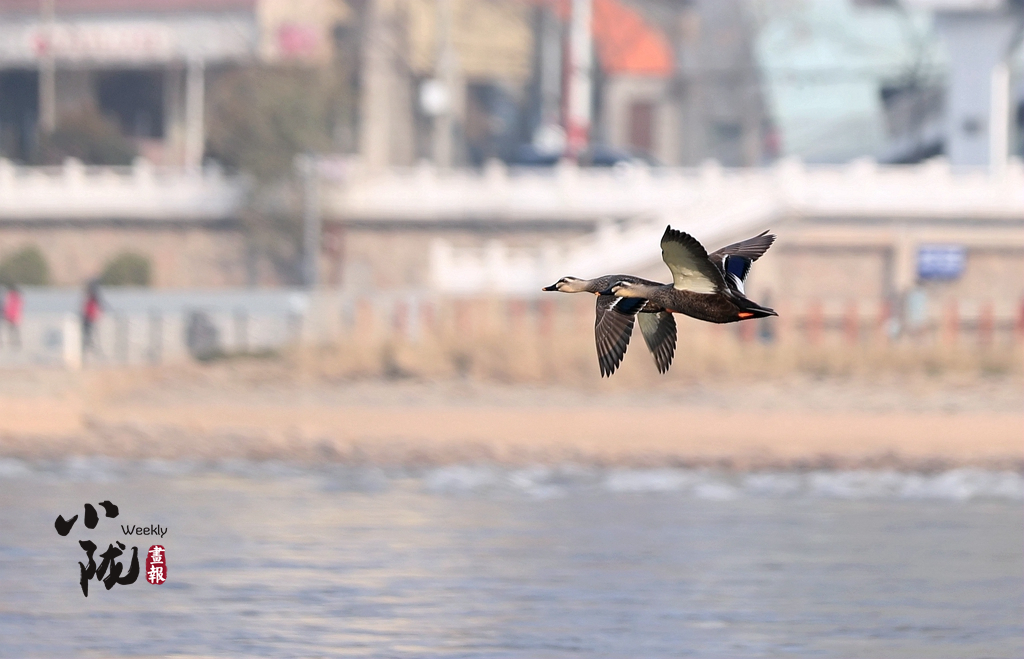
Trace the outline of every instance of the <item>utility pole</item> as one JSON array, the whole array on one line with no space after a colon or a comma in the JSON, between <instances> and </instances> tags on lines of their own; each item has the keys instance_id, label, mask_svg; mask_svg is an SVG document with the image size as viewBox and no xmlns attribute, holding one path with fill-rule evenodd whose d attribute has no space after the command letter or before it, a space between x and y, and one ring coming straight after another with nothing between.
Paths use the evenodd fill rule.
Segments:
<instances>
[{"instance_id":1,"label":"utility pole","mask_svg":"<svg viewBox=\"0 0 1024 659\"><path fill-rule=\"evenodd\" d=\"M204 120L205 90L205 66L203 61L197 58L189 59L186 70L185 97L185 133L184 163L187 168L201 168L205 139Z\"/></svg>"},{"instance_id":2,"label":"utility pole","mask_svg":"<svg viewBox=\"0 0 1024 659\"><path fill-rule=\"evenodd\" d=\"M1009 156L1010 96L1010 72L1007 58L996 63L992 70L991 75L989 138L990 171L993 176L1000 176L1005 172Z\"/></svg>"},{"instance_id":3,"label":"utility pole","mask_svg":"<svg viewBox=\"0 0 1024 659\"><path fill-rule=\"evenodd\" d=\"M393 45L386 29L379 0L368 0L365 5L364 24L362 39L362 88L360 96L360 121L359 132L360 154L365 164L371 168L381 168L390 164L389 122L390 115L389 102L389 59L388 48Z\"/></svg>"},{"instance_id":4,"label":"utility pole","mask_svg":"<svg viewBox=\"0 0 1024 659\"><path fill-rule=\"evenodd\" d=\"M55 19L54 0L40 0L40 16L43 36L41 40L39 56L39 81L38 85L39 101L39 118L42 135L52 134L56 127L56 68L53 44Z\"/></svg>"},{"instance_id":5,"label":"utility pole","mask_svg":"<svg viewBox=\"0 0 1024 659\"><path fill-rule=\"evenodd\" d=\"M444 100L434 122L433 149L435 165L442 168L450 168L454 161L453 135L455 90L457 83L456 56L452 39L453 16L452 11L452 0L437 0L436 25L437 56L435 74L444 91Z\"/></svg>"},{"instance_id":6,"label":"utility pole","mask_svg":"<svg viewBox=\"0 0 1024 659\"><path fill-rule=\"evenodd\" d=\"M576 159L588 147L591 119L592 72L592 0L572 0L571 8L570 43L570 72L566 126L569 156Z\"/></svg>"},{"instance_id":7,"label":"utility pole","mask_svg":"<svg viewBox=\"0 0 1024 659\"><path fill-rule=\"evenodd\" d=\"M565 154L566 146L564 125L562 120L563 64L563 35L562 24L550 5L540 4L535 9L536 51L535 73L537 81L536 94L536 122L532 137L534 147L545 153Z\"/></svg>"},{"instance_id":8,"label":"utility pole","mask_svg":"<svg viewBox=\"0 0 1024 659\"><path fill-rule=\"evenodd\" d=\"M303 280L306 288L315 289L319 284L319 258L321 247L322 221L319 190L319 173L318 158L312 154L301 154L296 159L296 167L302 183L303 219Z\"/></svg>"}]
</instances>

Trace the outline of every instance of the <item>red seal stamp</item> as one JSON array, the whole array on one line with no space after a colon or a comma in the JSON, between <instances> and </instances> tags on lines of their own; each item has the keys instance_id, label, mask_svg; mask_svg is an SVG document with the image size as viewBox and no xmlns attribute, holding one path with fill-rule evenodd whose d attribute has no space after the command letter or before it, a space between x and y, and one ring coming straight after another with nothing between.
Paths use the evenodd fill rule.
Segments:
<instances>
[{"instance_id":1,"label":"red seal stamp","mask_svg":"<svg viewBox=\"0 0 1024 659\"><path fill-rule=\"evenodd\" d=\"M164 547L160 545L153 545L148 550L146 562L146 575L147 581L151 584L161 584L165 582L167 577L166 552Z\"/></svg>"}]
</instances>

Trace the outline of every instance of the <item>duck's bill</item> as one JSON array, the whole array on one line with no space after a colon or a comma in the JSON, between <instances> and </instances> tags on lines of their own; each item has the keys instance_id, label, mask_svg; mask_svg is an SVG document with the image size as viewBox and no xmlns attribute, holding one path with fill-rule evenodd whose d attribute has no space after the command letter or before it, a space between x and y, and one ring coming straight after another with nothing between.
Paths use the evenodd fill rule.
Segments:
<instances>
[{"instance_id":1,"label":"duck's bill","mask_svg":"<svg viewBox=\"0 0 1024 659\"><path fill-rule=\"evenodd\" d=\"M540 289L543 291L556 291L558 290L555 283L551 285Z\"/></svg>"}]
</instances>

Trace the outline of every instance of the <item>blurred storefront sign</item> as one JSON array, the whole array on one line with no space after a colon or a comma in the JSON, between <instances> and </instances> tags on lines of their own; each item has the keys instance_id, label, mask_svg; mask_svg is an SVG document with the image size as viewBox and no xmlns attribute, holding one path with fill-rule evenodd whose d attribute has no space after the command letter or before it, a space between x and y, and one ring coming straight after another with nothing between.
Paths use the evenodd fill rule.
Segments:
<instances>
[{"instance_id":1,"label":"blurred storefront sign","mask_svg":"<svg viewBox=\"0 0 1024 659\"><path fill-rule=\"evenodd\" d=\"M32 65L51 53L58 63L81 64L147 64L186 60L217 61L250 59L258 49L258 29L253 17L223 16L190 16L168 17L158 21L117 18L62 20L49 27L38 21L0 22L0 67Z\"/></svg>"},{"instance_id":2,"label":"blurred storefront sign","mask_svg":"<svg viewBox=\"0 0 1024 659\"><path fill-rule=\"evenodd\" d=\"M919 280L949 280L958 279L964 271L966 260L966 248L961 245L921 245L918 250L917 268Z\"/></svg>"},{"instance_id":3,"label":"blurred storefront sign","mask_svg":"<svg viewBox=\"0 0 1024 659\"><path fill-rule=\"evenodd\" d=\"M285 23L278 27L276 43L279 54L284 59L313 59L322 47L323 37L321 26L315 24Z\"/></svg>"},{"instance_id":4,"label":"blurred storefront sign","mask_svg":"<svg viewBox=\"0 0 1024 659\"><path fill-rule=\"evenodd\" d=\"M174 45L173 35L167 26L157 23L110 23L95 24L55 24L48 36L46 28L40 27L28 34L37 55L42 56L47 52L57 58L77 61L136 60L146 60L161 61L173 55Z\"/></svg>"}]
</instances>

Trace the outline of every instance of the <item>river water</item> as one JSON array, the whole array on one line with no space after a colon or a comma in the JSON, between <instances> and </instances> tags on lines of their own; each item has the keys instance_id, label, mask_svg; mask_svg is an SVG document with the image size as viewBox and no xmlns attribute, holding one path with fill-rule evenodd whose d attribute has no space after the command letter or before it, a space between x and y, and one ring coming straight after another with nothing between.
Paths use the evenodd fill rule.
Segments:
<instances>
[{"instance_id":1,"label":"river water","mask_svg":"<svg viewBox=\"0 0 1024 659\"><path fill-rule=\"evenodd\" d=\"M966 470L927 475L869 472L727 474L712 471L466 466L411 470L234 462L209 465L79 459L54 464L0 460L0 656L75 656L686 657L1024 657L1024 481L1019 474ZM116 540L139 548L142 560L152 543L166 547L168 581L158 586L139 580L107 590L94 580L85 598L78 582L83 538L104 548ZM119 515L87 529L82 505L106 500L119 505ZM163 526L165 537L125 536L122 526ZM66 538L55 533L56 515L81 517Z\"/></svg>"}]
</instances>

